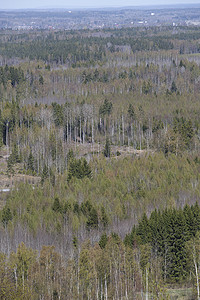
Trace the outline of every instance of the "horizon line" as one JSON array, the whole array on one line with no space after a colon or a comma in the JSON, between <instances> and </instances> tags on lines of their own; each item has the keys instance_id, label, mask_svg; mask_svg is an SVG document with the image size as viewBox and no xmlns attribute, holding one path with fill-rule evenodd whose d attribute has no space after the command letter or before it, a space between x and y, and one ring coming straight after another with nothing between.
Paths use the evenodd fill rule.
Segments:
<instances>
[{"instance_id":1,"label":"horizon line","mask_svg":"<svg viewBox=\"0 0 200 300\"><path fill-rule=\"evenodd\" d=\"M0 8L0 11L9 11L32 10L56 10L69 9L67 10L73 9L77 10L92 9L114 9L139 8L150 8L155 7L153 8L159 7L157 8L164 7L170 7L191 6L191 8L195 6L200 6L200 2L198 3L182 3L162 4L140 4L130 5L126 5L120 6L122 5L110 6L76 6L72 7L68 6L47 6L35 7L11 8Z\"/></svg>"}]
</instances>

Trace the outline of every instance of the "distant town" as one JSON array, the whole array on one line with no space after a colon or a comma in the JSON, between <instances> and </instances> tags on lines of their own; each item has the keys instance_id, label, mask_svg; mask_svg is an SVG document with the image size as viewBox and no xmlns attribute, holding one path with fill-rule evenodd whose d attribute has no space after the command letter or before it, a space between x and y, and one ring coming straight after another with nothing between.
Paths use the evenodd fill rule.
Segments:
<instances>
[{"instance_id":1,"label":"distant town","mask_svg":"<svg viewBox=\"0 0 200 300\"><path fill-rule=\"evenodd\" d=\"M56 10L52 9L46 10L4 10L0 11L0 29L23 30L39 30L43 29L56 30L65 30L109 28L114 28L133 27L142 26L146 27L153 26L196 26L200 25L200 5L195 7L188 7L186 16L185 12L185 8L176 6L159 8L152 7L140 9L140 8L131 8L108 9L68 10L64 9Z\"/></svg>"}]
</instances>

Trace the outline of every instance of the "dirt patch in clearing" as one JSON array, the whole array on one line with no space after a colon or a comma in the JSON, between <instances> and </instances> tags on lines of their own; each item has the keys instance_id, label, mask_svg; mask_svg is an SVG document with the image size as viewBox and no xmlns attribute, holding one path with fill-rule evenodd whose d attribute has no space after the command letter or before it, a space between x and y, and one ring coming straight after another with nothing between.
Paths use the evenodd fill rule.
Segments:
<instances>
[{"instance_id":1,"label":"dirt patch in clearing","mask_svg":"<svg viewBox=\"0 0 200 300\"><path fill-rule=\"evenodd\" d=\"M16 164L14 168L15 174L12 176L8 176L7 171L7 160L9 156L8 151L9 150L5 147L2 147L0 151L0 192L8 192L14 185L19 183L22 182L27 182L30 184L35 185L39 183L41 179L40 178L40 177L23 174L19 174L22 172L22 168L23 168L22 164Z\"/></svg>"}]
</instances>

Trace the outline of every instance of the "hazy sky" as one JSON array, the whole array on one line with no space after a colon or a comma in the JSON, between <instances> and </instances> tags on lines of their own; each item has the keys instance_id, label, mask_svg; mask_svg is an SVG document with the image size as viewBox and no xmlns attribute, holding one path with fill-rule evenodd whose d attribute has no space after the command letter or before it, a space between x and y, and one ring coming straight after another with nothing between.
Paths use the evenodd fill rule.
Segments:
<instances>
[{"instance_id":1,"label":"hazy sky","mask_svg":"<svg viewBox=\"0 0 200 300\"><path fill-rule=\"evenodd\" d=\"M128 6L157 5L168 4L195 3L193 4L199 3L200 5L200 0L72 0L74 1L68 0L13 0L0 0L0 9L12 9L33 8L37 8L52 7L56 8L56 7L60 8L62 7L66 8L70 8L97 7L111 7Z\"/></svg>"}]
</instances>

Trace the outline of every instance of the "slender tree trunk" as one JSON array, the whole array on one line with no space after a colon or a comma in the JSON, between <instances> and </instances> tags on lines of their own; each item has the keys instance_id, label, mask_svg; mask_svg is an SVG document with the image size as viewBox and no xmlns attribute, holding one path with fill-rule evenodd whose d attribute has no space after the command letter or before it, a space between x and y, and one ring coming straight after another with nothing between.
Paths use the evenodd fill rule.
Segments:
<instances>
[{"instance_id":1,"label":"slender tree trunk","mask_svg":"<svg viewBox=\"0 0 200 300\"><path fill-rule=\"evenodd\" d=\"M146 300L148 300L148 269L146 266Z\"/></svg>"},{"instance_id":2,"label":"slender tree trunk","mask_svg":"<svg viewBox=\"0 0 200 300\"><path fill-rule=\"evenodd\" d=\"M7 157L9 155L9 151L8 138L8 127L9 123L7 120L6 127L6 143L7 153Z\"/></svg>"},{"instance_id":3,"label":"slender tree trunk","mask_svg":"<svg viewBox=\"0 0 200 300\"><path fill-rule=\"evenodd\" d=\"M105 300L108 300L107 287L107 283L106 274L105 276Z\"/></svg>"},{"instance_id":4,"label":"slender tree trunk","mask_svg":"<svg viewBox=\"0 0 200 300\"><path fill-rule=\"evenodd\" d=\"M122 143L124 146L124 142L125 138L124 140L125 135L124 130L125 126L124 125L124 118L122 114Z\"/></svg>"},{"instance_id":5,"label":"slender tree trunk","mask_svg":"<svg viewBox=\"0 0 200 300\"><path fill-rule=\"evenodd\" d=\"M197 285L197 299L200 300L200 294L199 283L198 268L197 263L195 257L195 249L193 249L194 253L193 251L193 260L195 268L196 279Z\"/></svg>"},{"instance_id":6,"label":"slender tree trunk","mask_svg":"<svg viewBox=\"0 0 200 300\"><path fill-rule=\"evenodd\" d=\"M80 117L80 145L82 142L82 136L81 123L81 115Z\"/></svg>"}]
</instances>

